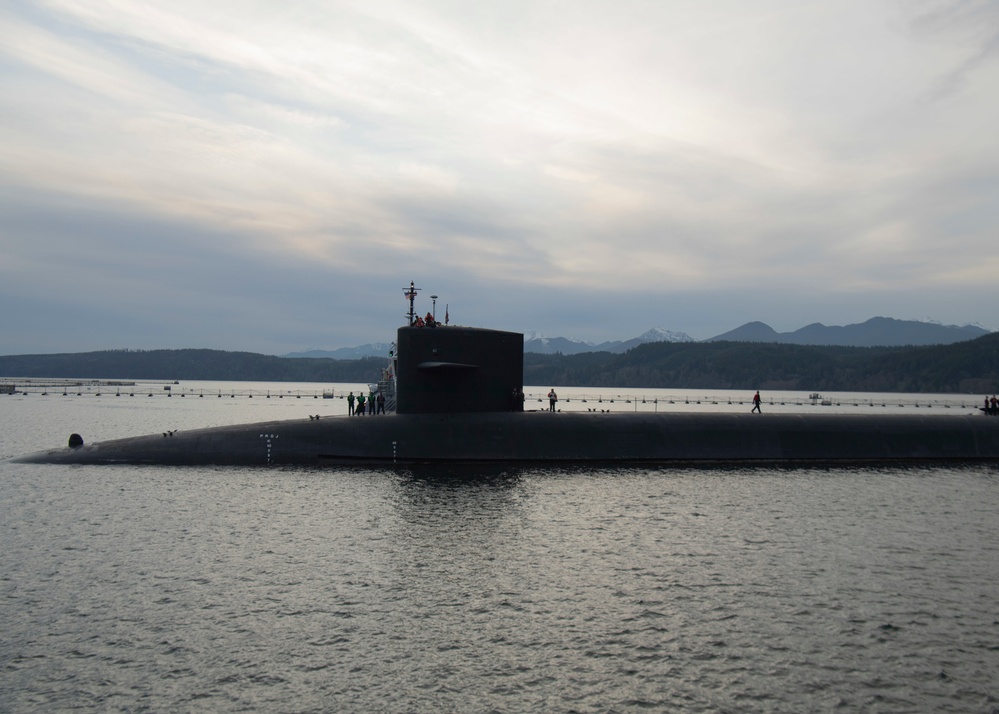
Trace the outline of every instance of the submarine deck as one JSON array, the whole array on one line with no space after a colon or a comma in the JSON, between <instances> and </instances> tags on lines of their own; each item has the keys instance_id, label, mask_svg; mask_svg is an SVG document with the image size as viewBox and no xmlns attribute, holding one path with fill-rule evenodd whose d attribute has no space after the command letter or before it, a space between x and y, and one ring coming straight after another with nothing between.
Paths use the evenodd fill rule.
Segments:
<instances>
[{"instance_id":1,"label":"submarine deck","mask_svg":"<svg viewBox=\"0 0 999 714\"><path fill-rule=\"evenodd\" d=\"M635 464L877 462L906 461L999 461L999 420L979 415L912 415L679 413L487 412L452 414L391 414L374 418L344 416L267 422L125 438L40 452L15 459L20 463L279 466L283 465L383 465L442 462L457 463L631 463Z\"/></svg>"}]
</instances>

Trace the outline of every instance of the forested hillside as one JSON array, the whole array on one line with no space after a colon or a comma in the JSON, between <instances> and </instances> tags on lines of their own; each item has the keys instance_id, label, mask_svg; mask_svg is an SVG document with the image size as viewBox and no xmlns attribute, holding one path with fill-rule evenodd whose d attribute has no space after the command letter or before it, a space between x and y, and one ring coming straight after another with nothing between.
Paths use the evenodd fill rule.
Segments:
<instances>
[{"instance_id":1,"label":"forested hillside","mask_svg":"<svg viewBox=\"0 0 999 714\"><path fill-rule=\"evenodd\" d=\"M0 356L0 377L41 377L64 378L265 381L346 382L368 383L377 381L388 361L384 358L370 357L354 360L343 360L302 358L292 359L252 353L197 349L143 351L117 350L73 354Z\"/></svg>"},{"instance_id":2,"label":"forested hillside","mask_svg":"<svg viewBox=\"0 0 999 714\"><path fill-rule=\"evenodd\" d=\"M970 341L927 347L872 348L732 342L647 343L622 354L595 352L570 355L524 354L524 384L581 387L743 389L834 391L936 392L980 394L999 392L999 332ZM75 354L0 356L0 377L262 381L373 382L379 378L387 360L373 357L356 360L293 359L249 353L191 349L140 351L117 350Z\"/></svg>"},{"instance_id":3,"label":"forested hillside","mask_svg":"<svg viewBox=\"0 0 999 714\"><path fill-rule=\"evenodd\" d=\"M538 385L726 389L772 389L816 391L889 391L906 392L993 393L999 390L999 334L991 334L978 339L950 345L923 347L867 348L735 342L685 343L650 343L635 348L622 355L595 353L568 356L525 354L525 383Z\"/></svg>"}]
</instances>

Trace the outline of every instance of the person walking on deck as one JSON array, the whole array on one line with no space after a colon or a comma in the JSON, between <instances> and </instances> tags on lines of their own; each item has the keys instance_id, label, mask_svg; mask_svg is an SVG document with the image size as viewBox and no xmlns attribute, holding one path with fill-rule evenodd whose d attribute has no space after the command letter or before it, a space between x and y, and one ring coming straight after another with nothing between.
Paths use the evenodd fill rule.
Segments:
<instances>
[{"instance_id":1,"label":"person walking on deck","mask_svg":"<svg viewBox=\"0 0 999 714\"><path fill-rule=\"evenodd\" d=\"M752 399L754 406L750 413L754 412L761 413L761 407L760 409L761 399L760 395L758 390L755 394Z\"/></svg>"}]
</instances>

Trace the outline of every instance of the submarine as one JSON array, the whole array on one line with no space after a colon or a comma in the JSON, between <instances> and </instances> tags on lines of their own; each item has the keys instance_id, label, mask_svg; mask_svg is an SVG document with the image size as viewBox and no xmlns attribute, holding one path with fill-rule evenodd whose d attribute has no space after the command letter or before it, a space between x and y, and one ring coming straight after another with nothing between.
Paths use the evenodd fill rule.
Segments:
<instances>
[{"instance_id":1,"label":"submarine","mask_svg":"<svg viewBox=\"0 0 999 714\"><path fill-rule=\"evenodd\" d=\"M171 432L89 443L73 433L67 446L13 459L19 463L248 466L402 466L438 463L552 465L597 464L643 465L792 464L827 464L865 462L999 461L999 419L978 415L920 415L576 412L524 411L522 333L426 322L413 316L414 287L410 284L409 324L398 328L396 342L383 385L395 407L384 415L315 417Z\"/></svg>"}]
</instances>

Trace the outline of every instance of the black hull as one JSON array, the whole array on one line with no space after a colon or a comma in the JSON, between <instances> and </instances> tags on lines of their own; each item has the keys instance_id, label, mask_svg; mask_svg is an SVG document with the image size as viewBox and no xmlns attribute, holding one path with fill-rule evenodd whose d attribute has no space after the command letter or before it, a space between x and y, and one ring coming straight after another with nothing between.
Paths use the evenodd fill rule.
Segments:
<instances>
[{"instance_id":1,"label":"black hull","mask_svg":"<svg viewBox=\"0 0 999 714\"><path fill-rule=\"evenodd\" d=\"M280 421L134 437L46 451L15 459L20 463L275 466L405 465L427 463L498 463L543 464L611 463L628 464L809 463L929 461L999 461L999 420L977 415L844 415L685 413L640 414L604 413L495 412L452 414L401 414Z\"/></svg>"}]
</instances>

